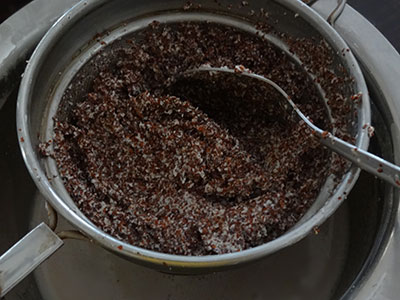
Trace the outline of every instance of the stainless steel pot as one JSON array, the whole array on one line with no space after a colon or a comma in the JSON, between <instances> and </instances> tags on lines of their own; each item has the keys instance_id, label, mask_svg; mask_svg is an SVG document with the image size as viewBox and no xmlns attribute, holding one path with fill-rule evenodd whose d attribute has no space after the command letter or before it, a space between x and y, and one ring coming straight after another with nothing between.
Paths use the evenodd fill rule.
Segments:
<instances>
[{"instance_id":1,"label":"stainless steel pot","mask_svg":"<svg viewBox=\"0 0 400 300\"><path fill-rule=\"evenodd\" d=\"M347 195L358 178L359 170L354 167L349 170L335 189L329 179L315 202L309 211L293 229L275 240L263 245L236 253L210 256L194 257L171 255L146 250L122 242L106 234L93 225L77 208L59 180L48 180L47 175L56 172L54 163L42 160L38 153L39 138L46 139L52 132L50 123L63 93L72 77L89 58L104 46L92 39L100 32L109 32L101 38L108 44L119 37L143 27L155 19L160 21L189 20L209 20L234 26L250 31L254 29L248 21L252 18L245 12L224 6L218 6L214 1L202 2L202 9L191 12L182 11L183 2L171 1L139 1L118 0L112 1L94 0L80 2L63 16L49 31L40 43L29 61L20 89L17 110L17 125L22 153L29 171L40 191L54 208L90 240L123 257L162 271L187 274L215 271L252 261L277 251L298 241L327 219L341 203L338 198ZM330 25L311 9L300 1L283 0L251 3L250 9L257 10L262 7L270 13L270 18L278 20L277 29L294 36L314 37L318 40L325 39L331 46L336 60L344 65L350 75L354 77L354 85L349 87L348 95L359 92L363 93L363 100L358 109L358 118L354 134L357 148L366 149L368 145L368 135L363 125L370 122L370 112L367 88L357 63L351 52L343 57L341 51L348 48L346 44ZM36 265L53 253L62 243L58 236L51 231L45 224L41 224L23 240L1 258L2 262L14 261L12 265L4 263L0 265L8 267L0 270L11 279L6 281L5 287L10 288L21 276L22 271L30 271L25 260L40 254ZM271 38L271 42L285 50L285 45L278 40ZM22 259L17 263L13 259L18 257ZM63 232L62 236L71 236Z\"/></svg>"}]
</instances>

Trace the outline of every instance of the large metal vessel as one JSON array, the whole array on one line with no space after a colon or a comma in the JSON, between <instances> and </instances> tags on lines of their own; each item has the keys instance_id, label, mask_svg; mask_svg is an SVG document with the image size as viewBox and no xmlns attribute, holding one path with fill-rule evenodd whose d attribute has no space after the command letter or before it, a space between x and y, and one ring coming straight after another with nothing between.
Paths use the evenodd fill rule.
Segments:
<instances>
[{"instance_id":1,"label":"large metal vessel","mask_svg":"<svg viewBox=\"0 0 400 300\"><path fill-rule=\"evenodd\" d=\"M202 287L208 286L213 295L209 298L220 298L230 296L243 299L247 294L239 291L247 287L246 293L252 293L255 299L268 295L282 298L296 295L300 299L315 297L321 299L344 297L355 297L368 291L368 279L372 281L377 271L378 261L382 258L383 250L387 245L395 224L397 211L397 193L390 188L367 175L363 175L342 208L322 227L318 235L311 235L300 243L254 264L232 271L201 277L175 277L171 275L164 275L127 263L89 244L78 242L70 242L54 257L43 265L35 274L42 296L50 299L64 295L65 299L90 295L105 296L115 292L116 299L127 297L133 293L144 299L153 299L170 293L173 297L205 296ZM372 46L364 42L362 49L359 49L360 41L372 32L378 41L382 38L368 23L347 6L343 14L338 20L336 26L356 53L366 75L372 97L373 106L373 119L377 132L377 137L373 142L372 149L388 159L396 159L398 121L396 112L399 104L395 102L396 86L390 81L398 68L380 68L372 51L378 51L385 54L384 59L394 64L399 61L398 54L386 43L377 43ZM4 251L31 225L36 224L43 216L42 202L39 195L33 197L35 190L23 167L16 145L15 129L12 122L14 106L13 101L15 94L10 97L1 111L2 117L2 136L7 142L3 146L1 163L8 165L0 170L8 170L1 174L7 202L2 218L5 242L0 245ZM20 293L27 293L23 299L39 299L39 294L33 283L29 279L8 297L18 297ZM352 36L348 26L349 18L364 29L356 36ZM330 12L330 5L321 1L313 6L322 14ZM17 67L17 56L3 59L5 65ZM104 283L96 288L88 288L88 282L95 279ZM158 291L151 291L146 282L158 281ZM141 281L146 290L138 285L129 285L127 279L134 281ZM1 26L1 34L7 33L5 27L13 20L9 20ZM80 288L71 291L71 286L68 287L68 279ZM289 282L294 287L290 291L282 287ZM12 75L7 75L8 82L16 81ZM249 278L249 282L242 282L243 275ZM288 280L287 273L289 269L292 276ZM235 289L226 290L233 283ZM272 289L278 283L282 288ZM24 58L24 48L19 55ZM102 278L95 275L102 271ZM31 6L41 4L35 1ZM60 268L67 261L72 262ZM299 283L299 277L306 278ZM27 199L36 199L28 203ZM18 188L23 184L25 189ZM327 270L331 271L328 277Z\"/></svg>"}]
</instances>

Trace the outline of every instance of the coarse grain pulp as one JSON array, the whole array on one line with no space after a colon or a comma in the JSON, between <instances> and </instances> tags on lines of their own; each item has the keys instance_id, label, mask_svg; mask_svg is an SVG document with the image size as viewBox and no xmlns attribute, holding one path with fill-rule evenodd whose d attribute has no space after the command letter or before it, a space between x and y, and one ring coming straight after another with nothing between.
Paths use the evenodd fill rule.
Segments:
<instances>
[{"instance_id":1,"label":"coarse grain pulp","mask_svg":"<svg viewBox=\"0 0 400 300\"><path fill-rule=\"evenodd\" d=\"M318 90L310 77L284 53L262 38L224 25L184 22L172 24L161 24L154 22L132 39L124 39L115 44L108 53L101 52L85 67L97 70L88 89L73 96L81 79L79 73L72 84L76 86L66 92L54 121L53 156L66 188L82 212L98 227L121 240L143 248L166 253L185 255L204 255L234 252L257 246L278 237L294 225L312 204L329 173L342 171L343 163L317 143L301 123L287 115L277 104L274 93L246 82L179 76L186 70L205 64L233 67L240 65L274 80L284 88L296 103L319 127L332 128ZM309 63L308 68L317 75L330 103L339 135L346 137L341 122L350 109L343 104L343 97L333 85L343 84L347 79L340 78L329 71L329 50L326 44L286 39L300 57L309 55L306 46L321 57L316 64Z\"/></svg>"}]
</instances>

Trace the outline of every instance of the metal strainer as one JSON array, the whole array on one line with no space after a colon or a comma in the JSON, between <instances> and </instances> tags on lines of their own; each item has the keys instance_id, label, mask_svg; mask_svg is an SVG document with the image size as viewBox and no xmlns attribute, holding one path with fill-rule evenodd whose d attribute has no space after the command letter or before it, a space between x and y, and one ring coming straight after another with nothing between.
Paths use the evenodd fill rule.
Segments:
<instances>
[{"instance_id":1,"label":"metal strainer","mask_svg":"<svg viewBox=\"0 0 400 300\"><path fill-rule=\"evenodd\" d=\"M349 129L355 140L355 146L361 149L367 149L369 140L365 124L370 124L370 110L368 93L364 79L357 62L351 52L342 53L349 48L332 27L316 13L301 1L286 0L276 1L256 1L248 7L231 6L211 1L201 2L202 6L192 10L184 10L182 1L167 1L94 0L80 2L63 16L49 31L40 43L29 61L20 89L17 107L17 125L22 153L28 169L36 184L51 206L77 228L79 232L60 233L62 237L86 237L91 241L125 258L161 271L174 273L189 274L215 271L256 260L297 242L328 218L338 207L341 202L337 199L348 194L358 178L359 172L358 167L351 167L338 184L334 183L334 177L329 177L315 202L303 218L288 232L276 239L263 245L236 253L208 256L182 256L166 254L147 250L127 244L103 232L87 219L77 207L65 189L60 178L47 178L58 171L53 161L41 159L38 150L39 140L48 140L52 135L52 118L56 112L63 95L75 74L99 51L121 37L132 34L156 20L162 23L173 23L179 21L205 21L232 26L253 34L257 32L254 26L256 19L252 11L268 13L278 32L283 32L289 36L312 39L317 42L324 40L330 45L333 62L333 72L341 75L344 71L355 80L340 91L348 102L354 94L362 94L362 102L353 107L357 112L357 118L349 119ZM24 276L62 245L62 241L47 225L41 224L0 258L0 286L2 295ZM269 41L298 61L298 55L290 52L287 44L277 35L264 35ZM98 43L96 38L100 38L105 43ZM83 87L91 81L88 75L88 83L83 82ZM56 222L53 217L53 229Z\"/></svg>"}]
</instances>

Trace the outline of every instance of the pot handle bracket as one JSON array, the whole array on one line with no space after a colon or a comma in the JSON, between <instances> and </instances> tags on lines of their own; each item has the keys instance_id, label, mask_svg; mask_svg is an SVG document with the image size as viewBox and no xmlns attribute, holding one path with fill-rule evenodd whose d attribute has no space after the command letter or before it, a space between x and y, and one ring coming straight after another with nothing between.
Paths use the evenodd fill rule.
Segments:
<instances>
[{"instance_id":1,"label":"pot handle bracket","mask_svg":"<svg viewBox=\"0 0 400 300\"><path fill-rule=\"evenodd\" d=\"M339 18L343 11L346 6L347 0L337 0L337 2L335 6L331 5L336 1L328 0L318 0L314 1L311 1L311 3L309 3L310 7L312 8L323 17L327 16L326 21L333 27L334 27L336 20Z\"/></svg>"},{"instance_id":2,"label":"pot handle bracket","mask_svg":"<svg viewBox=\"0 0 400 300\"><path fill-rule=\"evenodd\" d=\"M53 231L55 231L57 226L58 220L58 215L55 209L46 201L45 203L45 207L47 212L48 220L48 227ZM61 231L57 232L57 236L63 240L66 239L75 239L79 240L90 241L87 237L80 232L76 230L64 230L66 231Z\"/></svg>"},{"instance_id":3,"label":"pot handle bracket","mask_svg":"<svg viewBox=\"0 0 400 300\"><path fill-rule=\"evenodd\" d=\"M58 217L56 212L47 201L46 208L48 216L48 224L43 222L27 234L6 252L0 258L0 298L10 291L16 285L28 275L44 261L48 258L64 244L63 240L69 238L83 240L88 240L85 236L78 231L70 230L66 231L54 232L57 226Z\"/></svg>"}]
</instances>

